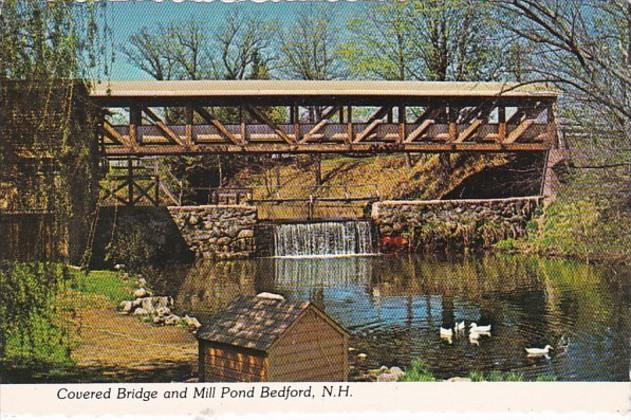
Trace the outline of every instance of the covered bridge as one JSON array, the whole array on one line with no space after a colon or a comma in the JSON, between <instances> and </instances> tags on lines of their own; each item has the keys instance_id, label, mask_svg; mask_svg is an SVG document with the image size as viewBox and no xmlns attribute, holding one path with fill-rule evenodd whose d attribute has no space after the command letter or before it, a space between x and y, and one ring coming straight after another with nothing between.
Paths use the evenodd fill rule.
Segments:
<instances>
[{"instance_id":1,"label":"covered bridge","mask_svg":"<svg viewBox=\"0 0 631 420\"><path fill-rule=\"evenodd\" d=\"M241 81L198 80L194 81L108 81L94 84L90 96L103 110L122 109L116 119L106 112L102 120L100 138L101 152L110 159L118 157L195 154L250 153L329 153L422 152L543 152L551 148L556 140L554 108L558 94L545 85L484 82L365 81L246 80ZM272 106L281 112L268 113Z\"/></svg>"}]
</instances>

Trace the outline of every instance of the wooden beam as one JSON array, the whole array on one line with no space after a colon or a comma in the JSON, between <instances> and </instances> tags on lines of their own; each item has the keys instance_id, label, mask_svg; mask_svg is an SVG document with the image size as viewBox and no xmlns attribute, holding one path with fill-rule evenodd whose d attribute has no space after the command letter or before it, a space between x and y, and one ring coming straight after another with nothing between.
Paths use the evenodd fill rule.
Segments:
<instances>
[{"instance_id":1,"label":"wooden beam","mask_svg":"<svg viewBox=\"0 0 631 420\"><path fill-rule=\"evenodd\" d=\"M129 125L129 142L133 145L139 144L138 126L141 124L141 109L136 106L130 107L130 111L129 118L130 116Z\"/></svg>"},{"instance_id":2,"label":"wooden beam","mask_svg":"<svg viewBox=\"0 0 631 420\"><path fill-rule=\"evenodd\" d=\"M469 139L478 129L484 122L485 120L480 119L476 119L465 129L460 133L454 142L457 143L462 143Z\"/></svg>"},{"instance_id":3,"label":"wooden beam","mask_svg":"<svg viewBox=\"0 0 631 420\"><path fill-rule=\"evenodd\" d=\"M383 119L384 117L392 107L383 106L385 107L381 107L370 116L366 122L367 123L369 124L375 121Z\"/></svg>"},{"instance_id":4,"label":"wooden beam","mask_svg":"<svg viewBox=\"0 0 631 420\"><path fill-rule=\"evenodd\" d=\"M457 117L458 113L455 107L450 106L448 110L448 141L451 143L455 143L457 139L458 134Z\"/></svg>"},{"instance_id":5,"label":"wooden beam","mask_svg":"<svg viewBox=\"0 0 631 420\"><path fill-rule=\"evenodd\" d=\"M360 143L374 131L378 125L379 125L383 122L380 120L374 120L361 132L359 133L353 141L353 143Z\"/></svg>"},{"instance_id":6,"label":"wooden beam","mask_svg":"<svg viewBox=\"0 0 631 420\"><path fill-rule=\"evenodd\" d=\"M506 112L506 107L503 105L499 105L498 108L498 138L500 143L503 143L505 139L507 133Z\"/></svg>"},{"instance_id":7,"label":"wooden beam","mask_svg":"<svg viewBox=\"0 0 631 420\"><path fill-rule=\"evenodd\" d=\"M186 122L185 133L185 143L188 145L192 145L194 140L193 137L193 123L194 113L193 109L191 105L187 105L185 109L185 118Z\"/></svg>"},{"instance_id":8,"label":"wooden beam","mask_svg":"<svg viewBox=\"0 0 631 420\"><path fill-rule=\"evenodd\" d=\"M400 145L392 144L390 148L385 145L378 145L367 143L352 144L342 143L330 144L310 143L295 145L284 143L263 144L259 143L249 143L245 145L236 145L228 143L220 144L196 144L191 148L175 145L142 145L132 152L129 148L116 146L107 148L106 157L117 158L132 156L156 156L183 155L259 153L263 154L276 153L346 153L350 152L373 153L377 151L383 153L392 153L396 152L413 153L456 152L538 152L550 149L550 145L544 142L532 143L514 143L504 144L487 142L483 143L424 143L409 143Z\"/></svg>"},{"instance_id":9,"label":"wooden beam","mask_svg":"<svg viewBox=\"0 0 631 420\"><path fill-rule=\"evenodd\" d=\"M255 108L250 106L246 106L246 110L256 119L273 129L276 134L287 143L292 144L296 143L296 141L291 139L285 132L266 116Z\"/></svg>"},{"instance_id":10,"label":"wooden beam","mask_svg":"<svg viewBox=\"0 0 631 420\"><path fill-rule=\"evenodd\" d=\"M203 107L195 107L194 110L196 112L209 124L213 126L225 137L234 144L241 144L235 135L226 128L219 120L215 115L209 112Z\"/></svg>"},{"instance_id":11,"label":"wooden beam","mask_svg":"<svg viewBox=\"0 0 631 420\"><path fill-rule=\"evenodd\" d=\"M308 142L312 137L330 122L328 119L322 119L320 122L315 125L312 129L308 131L300 141L302 143Z\"/></svg>"},{"instance_id":12,"label":"wooden beam","mask_svg":"<svg viewBox=\"0 0 631 420\"><path fill-rule=\"evenodd\" d=\"M529 128L533 125L536 119L525 119L514 129L507 135L502 144L512 144L522 136L526 131Z\"/></svg>"},{"instance_id":13,"label":"wooden beam","mask_svg":"<svg viewBox=\"0 0 631 420\"><path fill-rule=\"evenodd\" d=\"M133 145L125 139L123 135L122 135L105 119L102 126L105 133L111 139L116 141L120 144L131 148Z\"/></svg>"},{"instance_id":14,"label":"wooden beam","mask_svg":"<svg viewBox=\"0 0 631 420\"><path fill-rule=\"evenodd\" d=\"M404 143L411 143L414 141L424 133L431 125L435 123L435 120L430 119L426 119L414 130L405 138Z\"/></svg>"},{"instance_id":15,"label":"wooden beam","mask_svg":"<svg viewBox=\"0 0 631 420\"><path fill-rule=\"evenodd\" d=\"M179 137L174 131L163 122L161 118L154 113L148 106L142 109L146 115L151 119L162 133L169 139L173 142L180 145L186 146L186 142Z\"/></svg>"},{"instance_id":16,"label":"wooden beam","mask_svg":"<svg viewBox=\"0 0 631 420\"><path fill-rule=\"evenodd\" d=\"M398 114L399 132L399 136L397 140L397 143L402 143L405 141L406 133L406 107L404 106L399 106L398 109Z\"/></svg>"},{"instance_id":17,"label":"wooden beam","mask_svg":"<svg viewBox=\"0 0 631 420\"><path fill-rule=\"evenodd\" d=\"M429 119L436 120L440 115L441 114L445 112L445 108L444 107L440 107L432 106L433 107L428 107L424 112L415 119L414 124L418 124L424 121Z\"/></svg>"}]
</instances>

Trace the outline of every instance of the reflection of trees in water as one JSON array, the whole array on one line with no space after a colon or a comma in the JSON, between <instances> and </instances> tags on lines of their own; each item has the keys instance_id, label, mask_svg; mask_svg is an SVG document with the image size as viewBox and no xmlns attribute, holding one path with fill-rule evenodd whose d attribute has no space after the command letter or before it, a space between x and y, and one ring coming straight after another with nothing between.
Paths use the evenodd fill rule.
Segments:
<instances>
[{"instance_id":1,"label":"reflection of trees in water","mask_svg":"<svg viewBox=\"0 0 631 420\"><path fill-rule=\"evenodd\" d=\"M613 275L607 270L572 262L508 256L460 259L448 261L412 256L399 257L310 259L267 259L227 262L202 262L189 269L176 298L176 305L195 313L213 313L241 294L249 295L264 291L280 293L291 299L310 299L323 308L353 332L352 346L369 354L368 365L395 364L406 367L414 356L423 358L438 376L466 374L469 370L521 370L526 372L551 373L564 377L577 374L582 378L628 378L627 370L631 329L631 288L623 272ZM493 338L482 340L480 348L471 346L466 338L457 340L450 346L439 339L438 327L448 326L461 319L493 324ZM522 347L554 344L565 333L572 343L571 355L553 358L552 362L528 360Z\"/></svg>"},{"instance_id":2,"label":"reflection of trees in water","mask_svg":"<svg viewBox=\"0 0 631 420\"><path fill-rule=\"evenodd\" d=\"M256 264L254 260L232 261L208 261L200 260L190 268L175 298L175 306L196 314L212 314L220 310L233 300L242 295L256 295L255 282Z\"/></svg>"}]
</instances>

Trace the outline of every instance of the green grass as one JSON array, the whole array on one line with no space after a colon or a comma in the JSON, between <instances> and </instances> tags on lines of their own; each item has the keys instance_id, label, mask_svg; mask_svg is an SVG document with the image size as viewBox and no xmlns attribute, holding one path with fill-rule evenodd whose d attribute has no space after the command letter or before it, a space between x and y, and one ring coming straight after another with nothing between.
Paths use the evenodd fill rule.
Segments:
<instances>
[{"instance_id":1,"label":"green grass","mask_svg":"<svg viewBox=\"0 0 631 420\"><path fill-rule=\"evenodd\" d=\"M525 379L522 373L514 372L509 372L491 371L486 373L475 371L473 371L468 374L468 378L475 382L522 382L531 381ZM554 375L547 374L543 374L534 378L534 382L553 382L558 380Z\"/></svg>"},{"instance_id":2,"label":"green grass","mask_svg":"<svg viewBox=\"0 0 631 420\"><path fill-rule=\"evenodd\" d=\"M406 370L400 381L405 382L435 382L436 379L426 366L425 363L418 359L413 361L412 362L410 368Z\"/></svg>"},{"instance_id":3,"label":"green grass","mask_svg":"<svg viewBox=\"0 0 631 420\"><path fill-rule=\"evenodd\" d=\"M525 382L530 380L525 379L522 373L514 372L508 372L492 371L484 373L477 371L471 371L467 377L473 382ZM423 361L419 359L416 359L411 362L410 368L406 370L400 381L403 382L435 382L437 380ZM556 376L548 374L543 374L534 378L532 381L539 382L553 382L557 380Z\"/></svg>"},{"instance_id":4,"label":"green grass","mask_svg":"<svg viewBox=\"0 0 631 420\"><path fill-rule=\"evenodd\" d=\"M64 377L67 372L71 372L75 363L71 356L72 350L78 343L78 333L73 322L73 315L78 307L113 307L123 300L129 299L132 295L134 279L112 271L94 271L86 273L54 263L13 263L0 267L0 292L5 299L0 299L0 322L4 341L0 347L0 375L8 381L27 382L40 378L51 380Z\"/></svg>"},{"instance_id":5,"label":"green grass","mask_svg":"<svg viewBox=\"0 0 631 420\"><path fill-rule=\"evenodd\" d=\"M122 301L130 299L133 293L134 287L134 277L127 278L123 275L116 272L104 270L95 270L88 273L77 271L74 272L74 281L71 289L84 293L105 296L112 304L116 305Z\"/></svg>"}]
</instances>

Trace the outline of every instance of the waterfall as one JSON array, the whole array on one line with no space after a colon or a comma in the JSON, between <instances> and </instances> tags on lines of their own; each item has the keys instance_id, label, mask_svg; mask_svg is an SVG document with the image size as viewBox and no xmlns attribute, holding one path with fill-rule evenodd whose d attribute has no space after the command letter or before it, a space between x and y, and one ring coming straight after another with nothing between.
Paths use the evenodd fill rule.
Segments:
<instances>
[{"instance_id":1,"label":"waterfall","mask_svg":"<svg viewBox=\"0 0 631 420\"><path fill-rule=\"evenodd\" d=\"M374 252L370 222L364 221L349 221L347 222L330 222L275 225L274 230L274 246L275 256L334 256L370 254Z\"/></svg>"}]
</instances>

